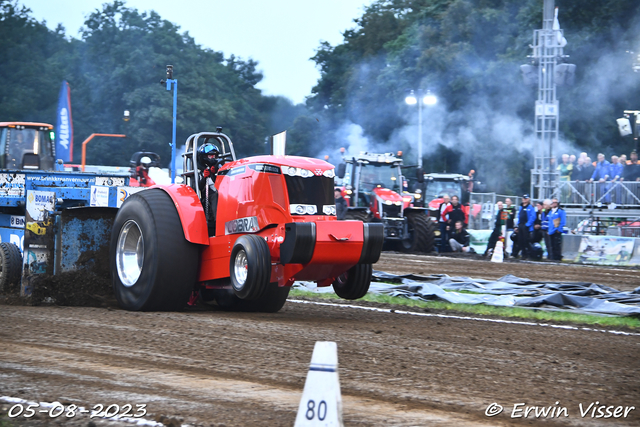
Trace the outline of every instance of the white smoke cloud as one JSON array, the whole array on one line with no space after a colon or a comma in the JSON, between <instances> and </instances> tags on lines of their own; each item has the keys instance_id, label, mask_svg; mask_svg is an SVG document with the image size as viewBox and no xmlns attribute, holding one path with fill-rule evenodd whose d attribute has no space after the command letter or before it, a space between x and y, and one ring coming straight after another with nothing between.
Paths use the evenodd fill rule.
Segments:
<instances>
[{"instance_id":1,"label":"white smoke cloud","mask_svg":"<svg viewBox=\"0 0 640 427\"><path fill-rule=\"evenodd\" d=\"M538 88L524 86L520 78L519 64L499 64L504 70L504 78L501 82L490 81L497 73L478 73L496 66L495 57L500 52L493 52L491 57L468 60L468 75L464 75L477 90L465 105L450 108L444 93L434 107L423 106L422 135L422 150L424 158L433 155L440 145L459 153L459 169L450 172L466 173L469 167L475 167L489 184L489 190L497 189L503 185L507 169L513 168L512 154L516 153L528 160L527 164L519 166L523 173L518 178L525 189L535 155L547 150L536 137L534 125L534 105ZM593 126L610 126L613 132L618 132L614 120L622 115L622 109L640 109L640 101L629 96L640 91L640 74L633 73L631 66L633 57L625 52L629 47L629 40L636 40L640 49L640 40L633 34L640 34L640 16L627 34L619 34L619 28L611 28L608 45L585 53L585 47L579 45L584 35L564 34L568 42L564 53L571 55L573 49L579 59L575 87L558 87L560 125L567 119L583 121L585 132L567 135L559 133L557 142L553 147L553 156L559 159L563 153L578 155L585 150L595 160L596 151L614 151L619 155L623 150L620 146L587 150L587 146L599 146ZM354 155L361 151L378 152L404 151L406 163L417 164L418 118L417 106L408 106L400 99L396 106L404 122L391 132L387 141L376 141L358 123L374 123L387 119L384 112L374 110L364 97L375 92L371 87L372 81L383 85L385 72L400 73L399 66L376 67L371 65L381 60L376 57L356 66L346 103L352 121L346 121L339 126L336 133L336 151L341 146L348 147L349 154ZM422 87L438 87L438 82L424 81ZM416 46L414 51L420 55L420 48ZM372 73L381 74L372 79ZM521 64L528 60L523 56ZM323 149L326 153L329 143ZM395 75L391 80L397 82Z\"/></svg>"}]
</instances>

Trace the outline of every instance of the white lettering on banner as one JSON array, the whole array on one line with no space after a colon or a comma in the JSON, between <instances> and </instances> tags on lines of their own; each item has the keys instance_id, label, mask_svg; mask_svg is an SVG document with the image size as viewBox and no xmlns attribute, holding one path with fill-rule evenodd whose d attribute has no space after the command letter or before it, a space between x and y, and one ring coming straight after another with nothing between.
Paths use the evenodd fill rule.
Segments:
<instances>
[{"instance_id":1,"label":"white lettering on banner","mask_svg":"<svg viewBox=\"0 0 640 427\"><path fill-rule=\"evenodd\" d=\"M68 116L68 111L65 107L60 110L60 118L61 122L60 131L60 143L65 149L69 149L70 136Z\"/></svg>"},{"instance_id":2,"label":"white lettering on banner","mask_svg":"<svg viewBox=\"0 0 640 427\"><path fill-rule=\"evenodd\" d=\"M23 216L13 216L13 214L10 218L10 226L16 228L23 228L25 225L25 217Z\"/></svg>"},{"instance_id":3,"label":"white lettering on banner","mask_svg":"<svg viewBox=\"0 0 640 427\"><path fill-rule=\"evenodd\" d=\"M105 177L96 177L95 182L96 185L103 186L124 186L125 182L125 178Z\"/></svg>"},{"instance_id":4,"label":"white lettering on banner","mask_svg":"<svg viewBox=\"0 0 640 427\"><path fill-rule=\"evenodd\" d=\"M0 175L0 184L13 184L24 185L25 183L25 175L23 174L11 174L3 173L1 174Z\"/></svg>"}]
</instances>

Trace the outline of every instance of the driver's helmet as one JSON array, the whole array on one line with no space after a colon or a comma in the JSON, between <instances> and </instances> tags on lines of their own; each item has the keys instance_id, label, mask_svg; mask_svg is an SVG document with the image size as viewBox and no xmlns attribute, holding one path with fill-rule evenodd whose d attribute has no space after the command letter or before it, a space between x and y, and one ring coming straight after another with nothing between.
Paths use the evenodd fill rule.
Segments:
<instances>
[{"instance_id":1,"label":"driver's helmet","mask_svg":"<svg viewBox=\"0 0 640 427\"><path fill-rule=\"evenodd\" d=\"M152 162L151 158L147 156L144 156L140 158L140 163L143 167L148 168Z\"/></svg>"},{"instance_id":2,"label":"driver's helmet","mask_svg":"<svg viewBox=\"0 0 640 427\"><path fill-rule=\"evenodd\" d=\"M220 153L218 147L211 143L206 143L198 148L197 153L197 158L198 166L202 169L209 167L216 166L218 157Z\"/></svg>"}]
</instances>

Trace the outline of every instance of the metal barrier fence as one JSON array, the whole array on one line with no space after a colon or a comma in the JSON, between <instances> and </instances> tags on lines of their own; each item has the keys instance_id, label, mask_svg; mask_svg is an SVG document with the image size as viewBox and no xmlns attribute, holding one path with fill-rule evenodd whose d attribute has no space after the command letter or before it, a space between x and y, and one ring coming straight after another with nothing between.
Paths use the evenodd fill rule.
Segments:
<instances>
[{"instance_id":1,"label":"metal barrier fence","mask_svg":"<svg viewBox=\"0 0 640 427\"><path fill-rule=\"evenodd\" d=\"M498 201L505 203L508 198L512 200L512 206L515 206L516 212L521 202L521 198L516 196L502 195L494 193L471 193L469 202L472 215L469 216L469 224L468 228L472 230L484 230L493 229L495 225L495 217L497 213L497 209L496 205Z\"/></svg>"},{"instance_id":2,"label":"metal barrier fence","mask_svg":"<svg viewBox=\"0 0 640 427\"><path fill-rule=\"evenodd\" d=\"M640 182L623 182L625 181L605 182L567 181L559 181L551 197L556 197L563 206L586 207L596 207L613 204L617 207L626 208L640 208Z\"/></svg>"}]
</instances>

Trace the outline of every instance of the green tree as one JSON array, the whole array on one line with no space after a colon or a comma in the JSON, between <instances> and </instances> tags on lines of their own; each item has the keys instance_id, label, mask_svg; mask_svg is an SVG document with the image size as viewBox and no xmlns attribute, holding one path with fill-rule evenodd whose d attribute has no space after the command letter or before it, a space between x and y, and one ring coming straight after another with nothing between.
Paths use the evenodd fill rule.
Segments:
<instances>
[{"instance_id":1,"label":"green tree","mask_svg":"<svg viewBox=\"0 0 640 427\"><path fill-rule=\"evenodd\" d=\"M0 89L0 113L3 120L33 120L52 123L55 119L57 97L62 80L66 79L71 87L75 140L75 162L80 160L79 143L92 133L122 133L128 135L126 139L95 138L88 147L87 162L91 164L126 165L132 153L143 149L160 153L165 166L169 163L172 126L172 94L158 83L165 77L165 66L174 65L174 77L179 81L177 133L178 145L182 145L189 135L221 126L234 142L237 155L243 156L266 153L265 137L292 125L295 117L306 112L305 106L295 106L280 97L265 97L255 86L262 78L255 62L201 47L187 32L181 33L178 26L162 18L155 12L141 13L118 0L105 4L86 19L80 40L65 37L62 26L50 32L45 25L34 20L29 9L19 6L16 1L0 0L0 59L3 65L0 74L4 84ZM124 110L131 111L131 120L123 121Z\"/></svg>"},{"instance_id":2,"label":"green tree","mask_svg":"<svg viewBox=\"0 0 640 427\"><path fill-rule=\"evenodd\" d=\"M154 12L140 13L134 9L126 8L121 1L104 6L102 11L93 13L86 21L76 75L80 94L78 102L82 112L77 122L85 132L122 132L128 135L128 141L100 140L91 150L98 153L115 153L107 161L117 164L124 164L133 151L142 148L158 152L164 160L170 158L172 94L158 84L168 63L174 65L174 78L178 79L178 101L177 140L182 144L190 134L220 126L231 136L240 155L261 154L264 150L263 140L266 133L266 120L257 107L263 103L262 95L255 85L263 78L256 70L256 62L239 60L233 56L225 60L222 53L201 48L188 33L180 34L179 28ZM131 120L125 123L121 119L124 109L131 111ZM105 162L103 158L93 158L98 162Z\"/></svg>"},{"instance_id":3,"label":"green tree","mask_svg":"<svg viewBox=\"0 0 640 427\"><path fill-rule=\"evenodd\" d=\"M367 138L390 148L406 145L415 148L415 132L402 131L416 124L416 110L408 108L403 101L409 89L430 89L439 95L439 104L431 114L438 118L439 127L430 122L425 126L426 146L424 151L425 169L466 173L471 168L477 169L491 190L520 192L528 189L528 171L532 164L534 102L537 92L521 82L519 65L527 62L533 30L540 28L542 21L542 2L538 0L379 0L372 3L357 22L357 28L344 32L344 41L336 46L321 44L314 58L321 71L321 77L307 103L312 113L329 123L325 129L339 129L343 123L355 123L362 127ZM609 0L595 1L564 0L559 3L561 25L570 44L564 49L578 69L575 86L559 88L562 141L574 150L621 152L632 149L633 140L621 141L614 122L624 108L630 108L640 96L640 85L631 70L631 56L624 52L636 49L640 5ZM409 158L415 158L415 152L409 151Z\"/></svg>"},{"instance_id":4,"label":"green tree","mask_svg":"<svg viewBox=\"0 0 640 427\"><path fill-rule=\"evenodd\" d=\"M19 5L16 1L0 0L0 72L0 118L4 121L33 121L50 122L55 115L55 106L61 82L66 74L64 56L69 54L71 47L69 42L64 37L64 28L60 27L51 32L43 23L39 23L30 16L30 9Z\"/></svg>"}]
</instances>

